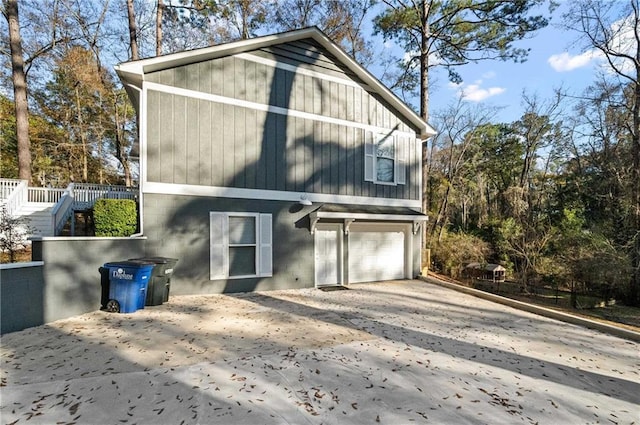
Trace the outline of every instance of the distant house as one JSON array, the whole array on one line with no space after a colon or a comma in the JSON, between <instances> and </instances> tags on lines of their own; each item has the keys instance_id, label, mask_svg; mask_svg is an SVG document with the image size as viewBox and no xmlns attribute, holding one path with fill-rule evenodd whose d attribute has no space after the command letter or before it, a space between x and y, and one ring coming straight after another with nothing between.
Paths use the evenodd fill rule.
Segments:
<instances>
[{"instance_id":1,"label":"distant house","mask_svg":"<svg viewBox=\"0 0 640 425\"><path fill-rule=\"evenodd\" d=\"M491 264L491 263L483 265L477 262L473 262L465 266L464 273L465 277L495 282L505 282L505 276L506 270L503 266L496 264Z\"/></svg>"},{"instance_id":2,"label":"distant house","mask_svg":"<svg viewBox=\"0 0 640 425\"><path fill-rule=\"evenodd\" d=\"M172 279L172 293L212 293L344 284L415 277L420 269L421 226L427 218L421 211L421 143L435 133L431 127L318 29L311 28L120 64L115 68L139 114L140 172L140 224L148 252L181 259Z\"/></svg>"}]
</instances>

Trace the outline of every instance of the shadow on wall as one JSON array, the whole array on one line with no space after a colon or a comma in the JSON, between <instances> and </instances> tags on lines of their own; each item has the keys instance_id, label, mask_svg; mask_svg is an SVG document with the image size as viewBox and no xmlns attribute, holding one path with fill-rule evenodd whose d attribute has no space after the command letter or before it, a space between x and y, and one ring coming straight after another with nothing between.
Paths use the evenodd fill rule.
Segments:
<instances>
[{"instance_id":1,"label":"shadow on wall","mask_svg":"<svg viewBox=\"0 0 640 425\"><path fill-rule=\"evenodd\" d=\"M47 238L33 240L32 245L33 252L32 256L35 261L43 261L42 314L43 323L49 322L100 309L101 291L101 276L98 269L106 262L120 261L145 255L146 238L92 238Z\"/></svg>"},{"instance_id":2,"label":"shadow on wall","mask_svg":"<svg viewBox=\"0 0 640 425\"><path fill-rule=\"evenodd\" d=\"M169 246L168 255L180 258L174 277L177 293L237 292L300 286L312 286L314 282L313 236L309 232L307 214L320 206L297 208L297 202L262 201L222 198L190 198L186 201L169 195L154 195L151 202L159 212L151 212L145 206L145 234L149 236L150 247L156 251ZM402 187L364 183L364 147L356 141L364 137L363 130L350 128L351 134L337 125L327 123L319 130L314 123L269 112L261 129L258 158L224 179L227 185L242 188L362 196L405 196L413 192L413 182ZM210 232L209 211L226 211L271 213L273 217L273 277L244 279L213 282L209 280ZM278 69L271 78L268 104L295 109L296 105L291 104L294 79L280 74ZM322 101L320 115L334 116L336 105ZM322 99L330 99L330 94L320 81L315 82ZM418 175L412 162L407 172L409 176ZM241 142L252 146L252 139ZM228 144L234 150L234 141L230 140ZM371 112L367 118L372 124ZM287 134L296 134L294 139ZM320 56L315 53L314 60Z\"/></svg>"}]
</instances>

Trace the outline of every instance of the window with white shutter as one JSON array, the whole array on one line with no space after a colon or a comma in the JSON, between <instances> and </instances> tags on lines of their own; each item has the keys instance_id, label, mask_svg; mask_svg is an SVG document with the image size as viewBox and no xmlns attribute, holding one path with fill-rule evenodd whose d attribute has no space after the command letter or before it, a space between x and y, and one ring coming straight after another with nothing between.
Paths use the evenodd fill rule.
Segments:
<instances>
[{"instance_id":1,"label":"window with white shutter","mask_svg":"<svg viewBox=\"0 0 640 425\"><path fill-rule=\"evenodd\" d=\"M407 154L409 149L409 145L410 139L405 136L398 136L396 142L396 159L395 180L397 184L406 184L407 161Z\"/></svg>"},{"instance_id":2,"label":"window with white shutter","mask_svg":"<svg viewBox=\"0 0 640 425\"><path fill-rule=\"evenodd\" d=\"M406 184L407 164L408 160L407 156L409 147L410 137L390 133L384 134L376 134L366 131L364 149L365 154L364 163L364 180L379 184L393 185Z\"/></svg>"},{"instance_id":3,"label":"window with white shutter","mask_svg":"<svg viewBox=\"0 0 640 425\"><path fill-rule=\"evenodd\" d=\"M366 131L365 134L365 143L364 150L365 154L364 165L364 177L365 181L375 181L375 151L373 141L373 133Z\"/></svg>"},{"instance_id":4,"label":"window with white shutter","mask_svg":"<svg viewBox=\"0 0 640 425\"><path fill-rule=\"evenodd\" d=\"M210 212L210 280L256 277L266 277L272 275L272 214L220 212Z\"/></svg>"},{"instance_id":5,"label":"window with white shutter","mask_svg":"<svg viewBox=\"0 0 640 425\"><path fill-rule=\"evenodd\" d=\"M227 232L226 227L227 223L226 214L222 213L218 213L210 212L210 279L213 280L223 279L227 277L227 271L226 269L228 249Z\"/></svg>"}]
</instances>

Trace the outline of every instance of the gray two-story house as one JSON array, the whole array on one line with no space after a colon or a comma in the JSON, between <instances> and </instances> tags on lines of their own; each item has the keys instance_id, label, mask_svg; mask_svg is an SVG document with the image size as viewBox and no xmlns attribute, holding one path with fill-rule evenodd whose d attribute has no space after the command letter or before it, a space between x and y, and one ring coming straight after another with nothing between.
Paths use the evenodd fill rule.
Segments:
<instances>
[{"instance_id":1,"label":"gray two-story house","mask_svg":"<svg viewBox=\"0 0 640 425\"><path fill-rule=\"evenodd\" d=\"M147 240L147 252L181 259L172 277L172 293L184 294L228 292L345 284L359 282L411 278L420 273L421 227L427 217L421 213L421 143L435 133L431 127L317 28L310 28L121 64L115 68L139 114L140 172L140 227Z\"/></svg>"}]
</instances>

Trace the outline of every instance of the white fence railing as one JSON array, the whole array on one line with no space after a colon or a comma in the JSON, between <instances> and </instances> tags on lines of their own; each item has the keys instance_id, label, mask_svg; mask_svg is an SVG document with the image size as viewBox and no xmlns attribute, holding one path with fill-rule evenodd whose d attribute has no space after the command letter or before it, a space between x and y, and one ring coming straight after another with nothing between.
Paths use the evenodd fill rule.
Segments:
<instances>
[{"instance_id":1,"label":"white fence railing","mask_svg":"<svg viewBox=\"0 0 640 425\"><path fill-rule=\"evenodd\" d=\"M7 207L7 212L10 216L14 215L23 204L27 202L27 180L7 181L9 179L2 179L2 203ZM8 184L4 185L4 183L12 183L14 182L17 184Z\"/></svg>"},{"instance_id":2,"label":"white fence railing","mask_svg":"<svg viewBox=\"0 0 640 425\"><path fill-rule=\"evenodd\" d=\"M140 190L136 187L115 186L83 183L71 183L66 189L58 188L28 187L26 181L11 179L0 179L0 201L7 205L7 209L10 214L17 212L20 207L28 202L49 203L54 203L51 220L55 235L59 235L64 226L75 210L83 210L92 208L96 201L101 198L114 199L136 199Z\"/></svg>"},{"instance_id":3,"label":"white fence railing","mask_svg":"<svg viewBox=\"0 0 640 425\"><path fill-rule=\"evenodd\" d=\"M66 189L60 188L33 187L32 187L28 187L28 202L47 203L55 203L59 202L65 192Z\"/></svg>"},{"instance_id":4,"label":"white fence railing","mask_svg":"<svg viewBox=\"0 0 640 425\"><path fill-rule=\"evenodd\" d=\"M53 208L51 214L52 226L55 236L59 235L64 227L67 221L73 213L74 198L73 183L71 183Z\"/></svg>"},{"instance_id":5,"label":"white fence railing","mask_svg":"<svg viewBox=\"0 0 640 425\"><path fill-rule=\"evenodd\" d=\"M76 183L73 188L74 204L74 209L86 209L92 207L98 199L104 198L111 199L135 199L138 195L139 191L137 187L115 186L94 184Z\"/></svg>"},{"instance_id":6,"label":"white fence railing","mask_svg":"<svg viewBox=\"0 0 640 425\"><path fill-rule=\"evenodd\" d=\"M7 199L11 194L20 184L24 182L26 187L26 180L6 179L2 178L0 181L0 199Z\"/></svg>"}]
</instances>

